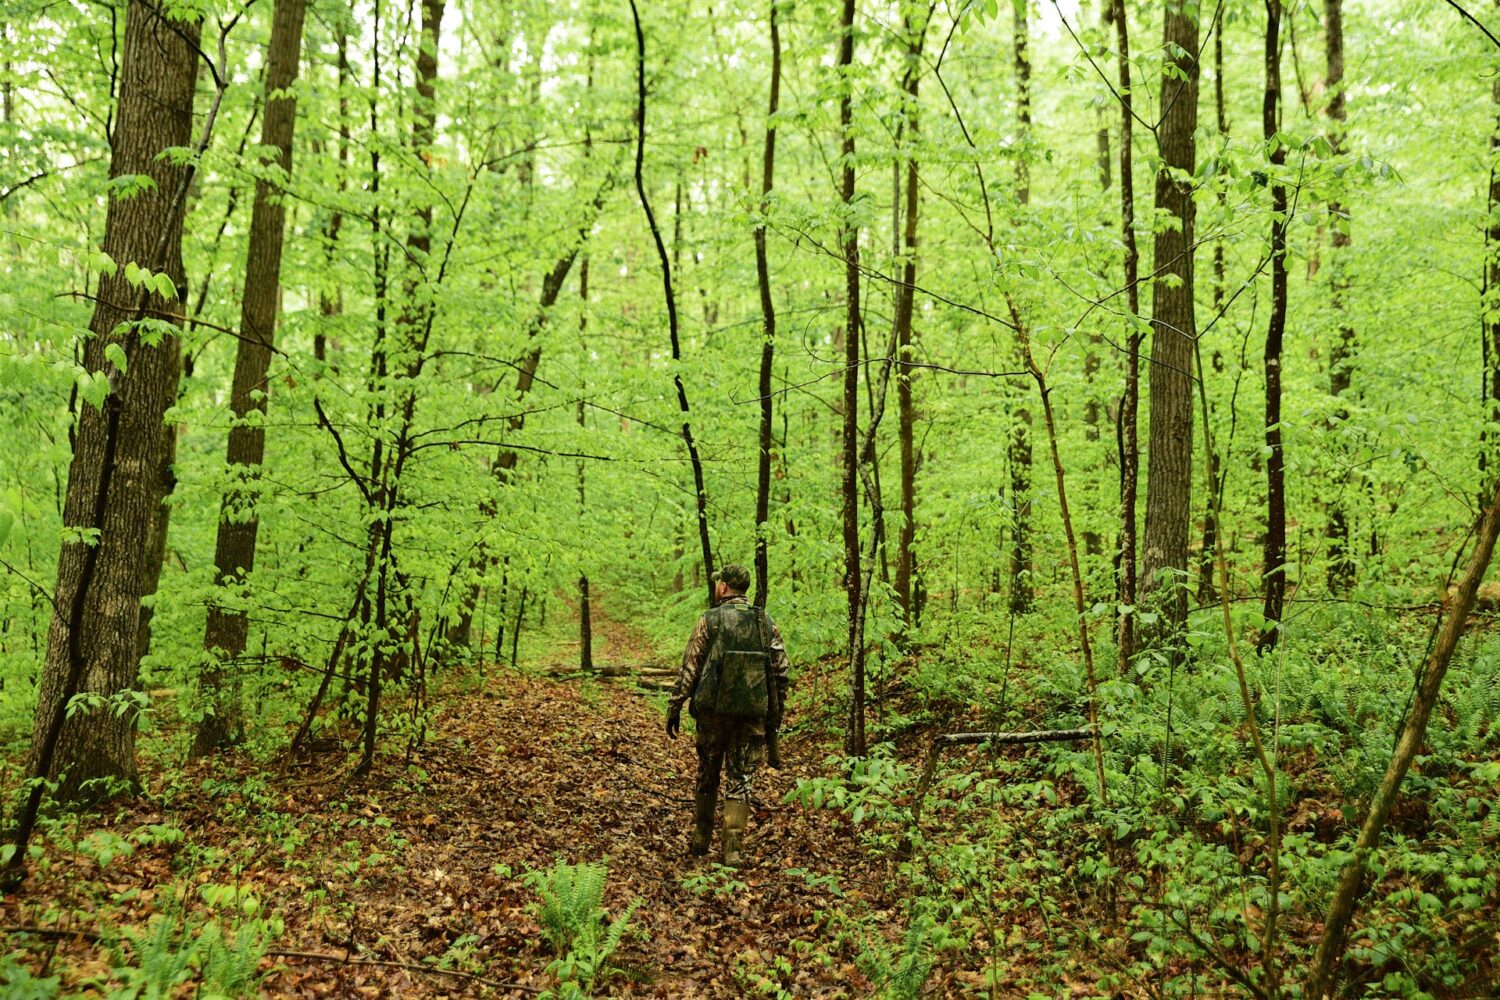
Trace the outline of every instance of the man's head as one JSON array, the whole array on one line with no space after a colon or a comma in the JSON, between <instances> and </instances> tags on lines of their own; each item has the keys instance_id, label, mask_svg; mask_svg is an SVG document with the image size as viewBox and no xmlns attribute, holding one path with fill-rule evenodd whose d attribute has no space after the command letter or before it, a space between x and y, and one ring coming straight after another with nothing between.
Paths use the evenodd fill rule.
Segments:
<instances>
[{"instance_id":1,"label":"man's head","mask_svg":"<svg viewBox=\"0 0 1500 1000\"><path fill-rule=\"evenodd\" d=\"M725 565L713 574L712 578L715 585L715 599L721 601L731 596L742 595L748 591L750 584L750 573L744 566L730 563Z\"/></svg>"}]
</instances>

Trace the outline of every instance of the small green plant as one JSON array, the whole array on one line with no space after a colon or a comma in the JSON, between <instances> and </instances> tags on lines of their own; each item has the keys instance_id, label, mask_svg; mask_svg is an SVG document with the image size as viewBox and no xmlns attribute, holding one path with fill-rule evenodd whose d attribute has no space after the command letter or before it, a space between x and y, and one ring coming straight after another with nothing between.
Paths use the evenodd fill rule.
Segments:
<instances>
[{"instance_id":1,"label":"small green plant","mask_svg":"<svg viewBox=\"0 0 1500 1000\"><path fill-rule=\"evenodd\" d=\"M193 917L176 907L153 918L144 929L126 932L122 939L107 944L112 959L110 976L117 984L107 994L110 1000L170 1000L185 983L195 983L198 988L194 995L232 1000L257 996L265 976L260 967L269 946L284 930L279 917L260 917L260 900L236 887L210 884L200 887L199 894L210 912L207 917Z\"/></svg>"},{"instance_id":2,"label":"small green plant","mask_svg":"<svg viewBox=\"0 0 1500 1000\"><path fill-rule=\"evenodd\" d=\"M738 870L732 867L715 863L710 869L698 874L686 876L679 882L682 888L699 896L712 892L717 896L728 897L739 891L748 888L747 884L736 878Z\"/></svg>"},{"instance_id":3,"label":"small green plant","mask_svg":"<svg viewBox=\"0 0 1500 1000\"><path fill-rule=\"evenodd\" d=\"M61 976L41 977L34 976L30 969L20 964L13 953L0 957L0 992L9 1000L50 1000L59 995Z\"/></svg>"},{"instance_id":4,"label":"small green plant","mask_svg":"<svg viewBox=\"0 0 1500 1000\"><path fill-rule=\"evenodd\" d=\"M135 962L130 961L119 946L112 947L114 962L112 973L124 985L111 991L109 1000L167 1000L174 994L176 987L191 978L195 948L180 917L165 914L155 917L144 930L124 935L134 955Z\"/></svg>"},{"instance_id":5,"label":"small green plant","mask_svg":"<svg viewBox=\"0 0 1500 1000\"><path fill-rule=\"evenodd\" d=\"M540 897L535 912L556 957L547 968L558 980L558 990L542 995L557 1000L582 1000L591 996L595 983L607 978L610 971L607 961L617 949L640 902L634 899L619 917L606 924L607 912L602 902L608 873L607 865L584 863L575 866L560 862L548 869L529 873L524 880Z\"/></svg>"},{"instance_id":6,"label":"small green plant","mask_svg":"<svg viewBox=\"0 0 1500 1000\"><path fill-rule=\"evenodd\" d=\"M918 915L911 919L900 947L893 947L877 934L870 936L858 959L859 966L875 987L881 1000L918 1000L935 964L934 952L948 941L948 932L929 915Z\"/></svg>"}]
</instances>

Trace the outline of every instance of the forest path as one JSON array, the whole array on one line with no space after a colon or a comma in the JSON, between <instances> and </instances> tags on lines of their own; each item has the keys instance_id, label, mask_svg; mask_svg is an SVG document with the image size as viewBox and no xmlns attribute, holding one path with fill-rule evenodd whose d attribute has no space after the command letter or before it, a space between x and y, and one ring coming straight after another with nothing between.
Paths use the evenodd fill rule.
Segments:
<instances>
[{"instance_id":1,"label":"forest path","mask_svg":"<svg viewBox=\"0 0 1500 1000\"><path fill-rule=\"evenodd\" d=\"M830 888L809 886L807 874L836 877L844 893L883 909L881 877L840 815L780 804L795 780L816 774L828 749L803 738L784 742L785 769L759 773L743 868L732 874L716 865L718 844L707 859L687 855L695 756L690 734L669 742L659 701L646 697L627 680L566 679L495 667L475 690L450 691L441 699L427 744L412 759L428 775L425 787L410 797L394 798L372 787L363 813L406 844L395 855L401 871L369 870L347 889L345 913L330 922L327 908L299 913L301 902L275 900L287 917L289 947L326 952L354 938L366 957L414 963L466 955L450 966L525 988L497 990L445 977L389 969L290 963L266 985L270 992L333 995L525 996L555 984L544 968L553 957L532 912L535 895L521 877L557 862L608 862L607 906L612 918L640 899L624 944L609 963L621 971L596 986L596 996L706 998L754 996L770 980L797 997L867 995L854 964L800 955L795 943L827 940L821 914L833 902ZM650 646L626 625L596 618L596 664L636 668L650 662ZM577 644L552 646L539 665L557 671L576 660ZM399 775L387 774L376 785L394 787ZM780 955L791 964L777 973L772 961ZM318 850L323 857L337 857L332 844Z\"/></svg>"}]
</instances>

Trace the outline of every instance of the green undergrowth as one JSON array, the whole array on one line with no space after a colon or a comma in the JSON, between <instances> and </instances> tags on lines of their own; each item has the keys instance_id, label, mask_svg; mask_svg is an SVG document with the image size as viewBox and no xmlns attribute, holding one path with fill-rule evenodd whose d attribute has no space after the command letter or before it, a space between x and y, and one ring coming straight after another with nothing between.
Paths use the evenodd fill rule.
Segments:
<instances>
[{"instance_id":1,"label":"green undergrowth","mask_svg":"<svg viewBox=\"0 0 1500 1000\"><path fill-rule=\"evenodd\" d=\"M1087 723L1087 682L1074 645L1071 617L1055 610L1011 618L999 607L950 624L942 642L927 646L923 635L896 666L877 744L866 759L829 758L825 777L799 781L788 799L806 808L836 810L852 823L865 850L886 861L901 919L854 901L837 907L848 947L885 971L870 976L883 997L909 996L913 975L952 976L983 994L1056 996L1085 981L1098 995L1133 994L1147 982L1164 997L1265 988L1260 939L1268 906L1268 801L1251 751L1236 680L1215 610L1195 614L1182 663L1146 654L1121 676L1102 612L1093 623L1108 804L1101 799L1089 743L946 752L927 795L916 798L930 731L1074 728ZM1500 976L1491 954L1500 905L1500 638L1479 627L1460 646L1424 745L1383 839L1347 950L1341 996L1412 998L1487 994ZM1261 659L1243 647L1258 720L1276 755L1282 834L1281 933L1273 963L1295 991L1367 801L1385 770L1427 643L1432 617L1374 611L1352 603L1299 607L1274 654ZM1013 655L994 637L1014 634ZM1235 612L1242 628L1254 613Z\"/></svg>"},{"instance_id":2,"label":"green undergrowth","mask_svg":"<svg viewBox=\"0 0 1500 1000\"><path fill-rule=\"evenodd\" d=\"M185 988L204 1000L234 1000L259 996L261 985L272 970L265 963L268 951L285 930L279 915L263 913L259 897L236 886L212 883L197 885L191 877L185 877L156 889L159 910L142 926L121 929L108 919L142 893L132 888L98 900L98 908L88 915L102 930L94 933L78 923L85 914L63 912L55 905L38 914L33 930L13 934L10 950L0 958L0 994L12 1000L44 1000L83 992L111 1000L166 1000L183 995ZM64 987L61 974L52 974L58 940L76 935L89 936L103 957L102 969ZM101 867L109 863L109 849L95 845Z\"/></svg>"}]
</instances>

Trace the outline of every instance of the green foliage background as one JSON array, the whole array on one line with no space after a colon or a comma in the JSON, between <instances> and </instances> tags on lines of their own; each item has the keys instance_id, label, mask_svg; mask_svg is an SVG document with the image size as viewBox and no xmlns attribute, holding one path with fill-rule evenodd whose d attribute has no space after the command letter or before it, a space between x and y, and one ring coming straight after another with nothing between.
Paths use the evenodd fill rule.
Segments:
<instances>
[{"instance_id":1,"label":"green foliage background","mask_svg":"<svg viewBox=\"0 0 1500 1000\"><path fill-rule=\"evenodd\" d=\"M752 547L760 321L751 248L768 69L764 4L648 3L648 185L672 255L685 343L681 365L670 362L657 262L630 181L635 56L627 11L616 4L461 1L449 6L439 51L438 140L425 163L410 148L415 23L402 8L316 4L307 26L292 176L266 166L255 144L270 4L255 5L229 40L229 90L191 197L186 256L194 310L183 346L191 365L169 419L180 429L168 557L140 684L166 717L164 767L186 749L208 601L246 608L253 625L241 673L257 757L279 750L310 696L352 598L372 511L350 481L396 433L395 402L416 395L415 449L402 479L395 549L425 646L434 649L466 587L483 588L473 652L486 671L507 652L524 592L523 652L536 655L571 619L578 575L588 574L607 614L644 630L670 658L702 604L692 493L671 377L683 375L704 460L717 559L749 563ZM918 135L898 141L903 2L861 7L854 86L869 392L877 386L891 331L893 175L912 154L922 168L915 388L921 456L915 534L926 612L901 649L889 640L899 618L881 568L871 606L876 683L907 686L910 705L879 709L883 737L954 719L1000 725L1078 723L1085 693L1072 638L1064 544L1050 474L1039 464L1029 494L1010 495L1005 444L1019 408L1036 405L999 315L1004 291L1021 301L1049 371L1080 532L1101 663L1110 663L1119 479L1114 433L1125 339L1117 187L1100 185L1097 130L1117 141L1112 40L1096 9L1032 4L1034 129L1015 129L1009 9L941 3L928 36ZM1344 821L1293 829L1292 906L1310 920L1328 891L1358 805L1382 769L1427 633L1411 611L1439 600L1480 488L1482 258L1496 109L1489 99L1496 49L1448 8L1414 0L1351 0L1345 15L1349 69L1347 153L1328 146L1318 3L1289 3L1282 136L1294 198L1284 412L1294 599L1280 656L1254 666L1268 726L1278 722L1290 816L1326 804ZM107 133L123 5L4 3L0 180L0 718L10 788L29 737L50 612L73 415L107 387L80 366L109 186ZM822 4L781 4L785 66L775 191L766 218L778 315L770 606L801 665L838 653L844 634L837 475L842 276L833 16ZM1260 824L1222 637L1195 614L1192 665L1177 673L1149 658L1104 685L1115 840L1133 847L1132 879L1172 881L1178 909L1238 934L1221 887L1246 862L1223 845L1224 823ZM1268 154L1260 136L1262 5L1222 3L1228 135L1214 129L1210 71L1200 105L1198 306L1237 598L1254 603L1264 505L1260 346L1267 312ZM1370 996L1439 994L1464 978L1465 913L1495 895L1495 646L1485 635L1466 648L1412 789L1428 812L1393 844L1364 955ZM212 560L251 193L259 177L284 187L289 221L258 518L258 567L244 590L217 591ZM1064 797L1043 830L956 816L932 867L909 871L918 900L942 900L966 877L1018 895L1033 875L994 859L1085 856L1061 878L1112 878L1111 864L1080 841L1091 765L1059 749L985 793L1025 807L1028 795ZM416 304L436 310L426 365L414 381L370 376L377 321ZM1018 514L1029 520L1041 610L1014 620L1005 612L1004 539ZM1158 5L1130 4L1137 110L1154 123L1161 64ZM1327 359L1341 322L1328 297L1335 268L1348 274L1347 316L1359 335L1352 394L1329 397ZM1324 517L1340 489L1359 556L1354 592L1329 594ZM1165 967L1194 948L1143 908L1134 961ZM889 537L899 521L893 411L877 433ZM1137 128L1138 239L1149 249L1154 142ZM575 248L580 255L557 306L539 313L542 276ZM402 259L415 207L435 206L428 259ZM1352 249L1330 259L1331 199L1348 207ZM1211 247L1224 248L1226 309L1215 316ZM516 365L539 344L536 386L517 395ZM973 931L942 901L912 917ZM807 673L832 723L843 690ZM506 482L490 471L502 443L521 456ZM1019 164L1030 171L1030 204L1014 200ZM404 641L363 628L357 647ZM382 258L392 280L382 300L373 281ZM340 438L318 425L313 400L323 404ZM995 219L997 254L985 248L986 211Z\"/></svg>"}]
</instances>

